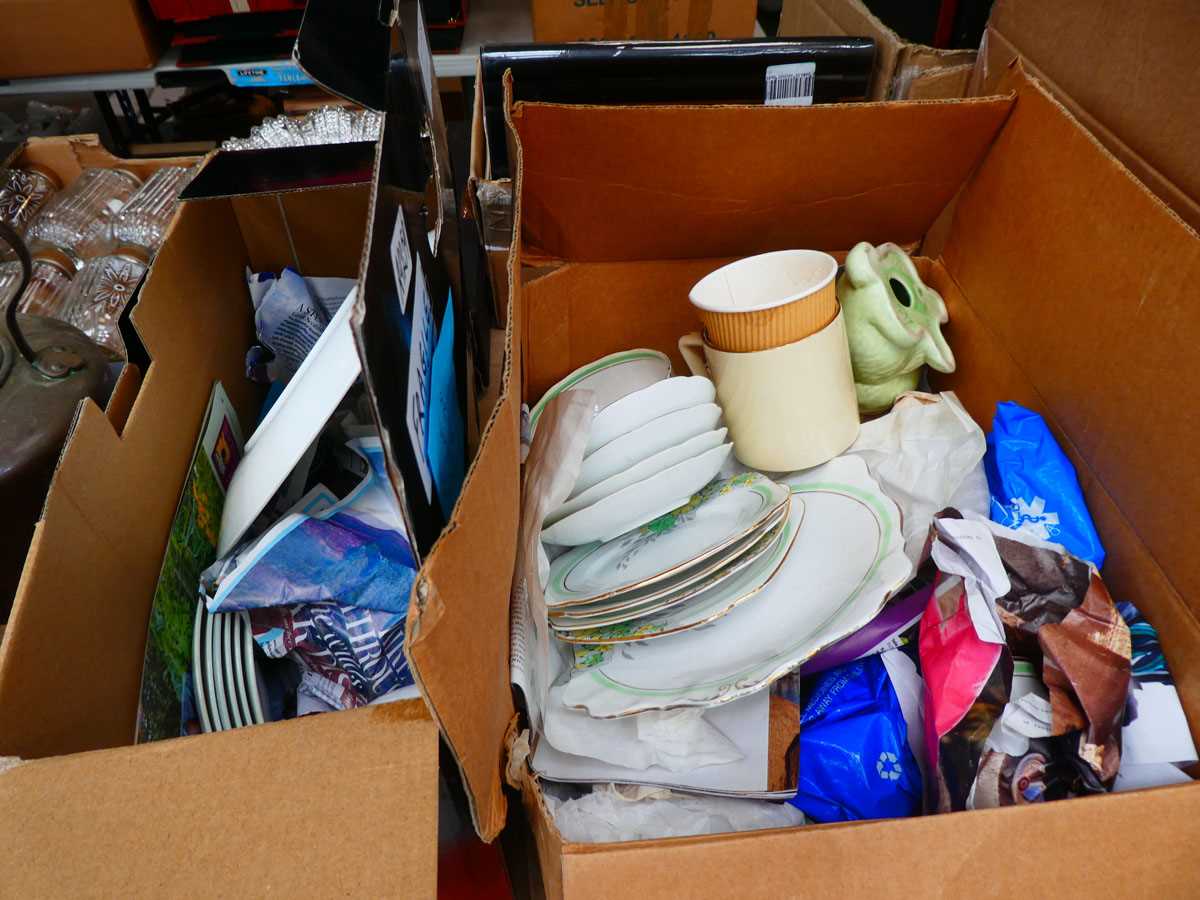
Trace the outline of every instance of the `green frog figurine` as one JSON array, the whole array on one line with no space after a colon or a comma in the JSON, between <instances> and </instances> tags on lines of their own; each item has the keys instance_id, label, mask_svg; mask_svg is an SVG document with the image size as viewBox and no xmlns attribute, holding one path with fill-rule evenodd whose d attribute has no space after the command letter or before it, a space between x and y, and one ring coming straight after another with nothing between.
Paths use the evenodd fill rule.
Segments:
<instances>
[{"instance_id":1,"label":"green frog figurine","mask_svg":"<svg viewBox=\"0 0 1200 900\"><path fill-rule=\"evenodd\" d=\"M899 394L916 389L924 363L938 371L947 373L955 371L955 358L941 332L941 325L949 320L943 297L922 282L911 259L898 245L886 243L876 247L861 241L849 252L836 292L844 313L860 413L873 414L888 411Z\"/></svg>"}]
</instances>

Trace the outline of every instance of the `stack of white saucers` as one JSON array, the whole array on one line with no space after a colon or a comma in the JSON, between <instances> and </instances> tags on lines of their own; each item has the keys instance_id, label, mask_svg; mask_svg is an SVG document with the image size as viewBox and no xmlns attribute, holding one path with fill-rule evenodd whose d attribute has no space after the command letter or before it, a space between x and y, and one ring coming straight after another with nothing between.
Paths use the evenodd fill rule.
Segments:
<instances>
[{"instance_id":1,"label":"stack of white saucers","mask_svg":"<svg viewBox=\"0 0 1200 900\"><path fill-rule=\"evenodd\" d=\"M682 506L647 524L607 541L577 547L554 559L545 595L552 627L562 641L588 644L650 639L684 631L716 621L759 592L778 572L796 536L804 507L786 486L777 484L759 473L748 472L709 484Z\"/></svg>"},{"instance_id":2,"label":"stack of white saucers","mask_svg":"<svg viewBox=\"0 0 1200 900\"><path fill-rule=\"evenodd\" d=\"M716 476L732 450L725 428L720 427L721 409L715 402L715 385L705 377L693 376L661 379L607 403L594 417L578 480L566 502L546 516L542 538L548 544L571 547L607 540L653 520L682 505Z\"/></svg>"},{"instance_id":3,"label":"stack of white saucers","mask_svg":"<svg viewBox=\"0 0 1200 900\"><path fill-rule=\"evenodd\" d=\"M203 732L221 731L268 721L269 707L266 685L256 661L254 641L248 614L244 611L213 614L207 611L203 603L198 601L193 633L193 688Z\"/></svg>"}]
</instances>

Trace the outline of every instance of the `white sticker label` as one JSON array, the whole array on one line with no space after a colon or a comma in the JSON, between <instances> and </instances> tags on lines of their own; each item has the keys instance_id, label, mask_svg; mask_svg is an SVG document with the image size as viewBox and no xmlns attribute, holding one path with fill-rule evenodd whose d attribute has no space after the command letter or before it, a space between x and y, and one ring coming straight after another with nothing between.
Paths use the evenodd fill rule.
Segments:
<instances>
[{"instance_id":1,"label":"white sticker label","mask_svg":"<svg viewBox=\"0 0 1200 900\"><path fill-rule=\"evenodd\" d=\"M398 207L391 241L390 250L396 289L398 294L401 312L403 314L407 312L409 286L412 279L412 256L408 239L403 209Z\"/></svg>"},{"instance_id":2,"label":"white sticker label","mask_svg":"<svg viewBox=\"0 0 1200 900\"><path fill-rule=\"evenodd\" d=\"M430 301L419 258L415 262L414 304L407 386L406 422L412 447L428 502L432 504L432 477L427 456L427 444L431 370L435 343L435 327L430 306Z\"/></svg>"},{"instance_id":3,"label":"white sticker label","mask_svg":"<svg viewBox=\"0 0 1200 900\"><path fill-rule=\"evenodd\" d=\"M813 104L816 63L812 62L768 66L766 70L765 93L765 106L808 106Z\"/></svg>"}]
</instances>

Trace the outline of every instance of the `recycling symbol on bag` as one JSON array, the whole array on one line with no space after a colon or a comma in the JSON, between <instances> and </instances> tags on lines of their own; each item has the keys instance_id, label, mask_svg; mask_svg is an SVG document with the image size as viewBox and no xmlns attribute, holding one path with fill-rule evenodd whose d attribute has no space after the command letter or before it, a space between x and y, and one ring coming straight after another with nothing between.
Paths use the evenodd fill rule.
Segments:
<instances>
[{"instance_id":1,"label":"recycling symbol on bag","mask_svg":"<svg viewBox=\"0 0 1200 900\"><path fill-rule=\"evenodd\" d=\"M897 754L883 750L880 754L876 764L877 773L883 779L887 781L895 781L900 779L902 773Z\"/></svg>"}]
</instances>

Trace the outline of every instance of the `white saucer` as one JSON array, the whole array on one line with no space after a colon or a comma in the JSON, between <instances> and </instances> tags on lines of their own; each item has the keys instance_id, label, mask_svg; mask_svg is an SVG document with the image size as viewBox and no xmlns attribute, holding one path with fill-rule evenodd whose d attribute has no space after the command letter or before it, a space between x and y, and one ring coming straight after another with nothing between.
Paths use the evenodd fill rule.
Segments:
<instances>
[{"instance_id":1,"label":"white saucer","mask_svg":"<svg viewBox=\"0 0 1200 900\"><path fill-rule=\"evenodd\" d=\"M722 413L721 409L716 403L704 403L682 409L657 418L615 439L584 458L579 475L570 495L572 499L592 487L663 451L679 445L702 434L716 429Z\"/></svg>"},{"instance_id":2,"label":"white saucer","mask_svg":"<svg viewBox=\"0 0 1200 900\"><path fill-rule=\"evenodd\" d=\"M692 496L715 477L730 454L733 444L727 443L675 465L651 477L630 485L557 522L542 532L543 542L564 546L575 546L610 540L637 528L687 504Z\"/></svg>"},{"instance_id":3,"label":"white saucer","mask_svg":"<svg viewBox=\"0 0 1200 900\"><path fill-rule=\"evenodd\" d=\"M709 379L702 376L679 376L660 381L615 401L597 414L593 420L585 453L590 453L620 436L640 427L654 419L680 409L714 401L716 396L715 386Z\"/></svg>"},{"instance_id":4,"label":"white saucer","mask_svg":"<svg viewBox=\"0 0 1200 900\"><path fill-rule=\"evenodd\" d=\"M684 461L708 452L724 443L727 429L722 428L706 432L680 444L657 453L590 487L564 503L546 517L545 524L550 525L593 504L630 485L658 474Z\"/></svg>"},{"instance_id":5,"label":"white saucer","mask_svg":"<svg viewBox=\"0 0 1200 900\"><path fill-rule=\"evenodd\" d=\"M595 396L594 405L598 412L622 397L669 377L672 369L669 358L661 352L648 349L636 349L608 355L576 370L550 388L530 411L530 427L534 430L546 405L555 397L567 390L586 389L593 391Z\"/></svg>"}]
</instances>

